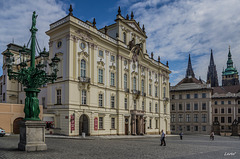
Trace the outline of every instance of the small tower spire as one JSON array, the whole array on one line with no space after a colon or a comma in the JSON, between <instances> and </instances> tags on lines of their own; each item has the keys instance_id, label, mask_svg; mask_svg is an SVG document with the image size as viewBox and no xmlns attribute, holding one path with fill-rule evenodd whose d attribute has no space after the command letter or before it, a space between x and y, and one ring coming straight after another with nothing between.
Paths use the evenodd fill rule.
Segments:
<instances>
[{"instance_id":1,"label":"small tower spire","mask_svg":"<svg viewBox=\"0 0 240 159\"><path fill-rule=\"evenodd\" d=\"M145 34L145 30L144 23L142 29Z\"/></svg>"},{"instance_id":2,"label":"small tower spire","mask_svg":"<svg viewBox=\"0 0 240 159\"><path fill-rule=\"evenodd\" d=\"M104 27L105 32L106 36L107 34L108 29L107 26Z\"/></svg>"},{"instance_id":3,"label":"small tower spire","mask_svg":"<svg viewBox=\"0 0 240 159\"><path fill-rule=\"evenodd\" d=\"M118 11L118 15L121 15L121 10L119 5Z\"/></svg>"},{"instance_id":4,"label":"small tower spire","mask_svg":"<svg viewBox=\"0 0 240 159\"><path fill-rule=\"evenodd\" d=\"M127 13L126 20L129 20L129 15Z\"/></svg>"},{"instance_id":5,"label":"small tower spire","mask_svg":"<svg viewBox=\"0 0 240 159\"><path fill-rule=\"evenodd\" d=\"M131 20L133 20L134 16L133 12L131 12Z\"/></svg>"},{"instance_id":6,"label":"small tower spire","mask_svg":"<svg viewBox=\"0 0 240 159\"><path fill-rule=\"evenodd\" d=\"M190 55L189 53L188 67L186 71L186 78L190 78L195 77L195 75L192 68L191 59Z\"/></svg>"},{"instance_id":7,"label":"small tower spire","mask_svg":"<svg viewBox=\"0 0 240 159\"><path fill-rule=\"evenodd\" d=\"M158 62L160 62L160 56L158 56Z\"/></svg>"},{"instance_id":8,"label":"small tower spire","mask_svg":"<svg viewBox=\"0 0 240 159\"><path fill-rule=\"evenodd\" d=\"M168 61L167 60L166 65L168 68L169 66Z\"/></svg>"},{"instance_id":9,"label":"small tower spire","mask_svg":"<svg viewBox=\"0 0 240 159\"><path fill-rule=\"evenodd\" d=\"M69 14L69 15L73 16L73 12L72 14L73 11L72 6L70 3Z\"/></svg>"},{"instance_id":10,"label":"small tower spire","mask_svg":"<svg viewBox=\"0 0 240 159\"><path fill-rule=\"evenodd\" d=\"M153 59L153 52L151 52L151 59Z\"/></svg>"}]
</instances>

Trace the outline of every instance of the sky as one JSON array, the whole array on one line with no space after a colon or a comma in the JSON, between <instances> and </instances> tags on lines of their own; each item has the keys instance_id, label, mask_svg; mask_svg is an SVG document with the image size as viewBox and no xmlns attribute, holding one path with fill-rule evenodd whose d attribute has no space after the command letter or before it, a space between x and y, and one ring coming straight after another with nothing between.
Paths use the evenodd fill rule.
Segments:
<instances>
[{"instance_id":1,"label":"sky","mask_svg":"<svg viewBox=\"0 0 240 159\"><path fill-rule=\"evenodd\" d=\"M189 54L191 55L192 63L195 75L206 81L208 65L209 65L211 48L213 50L214 60L217 68L219 83L221 84L222 76L221 78L223 68L226 68L227 56L230 45L234 66L240 71L240 55L240 0L139 0L64 0L0 0L0 52L4 51L8 43L13 42L20 45L27 43L30 37L31 18L33 10L38 13L37 24L38 31L37 35L38 41L41 47L48 47L49 38L45 33L49 28L49 24L53 23L68 14L69 5L72 4L73 8L73 15L84 21L88 20L91 21L96 18L96 25L98 29L113 23L116 18L118 7L120 5L124 17L133 11L135 20L140 23L140 25L144 24L147 36L147 47L148 53L153 52L155 60L159 55L163 63L169 62L169 67L172 72L170 76L171 85L175 85L185 76ZM0 56L0 65L2 65L2 56ZM1 69L0 74L3 74Z\"/></svg>"}]
</instances>

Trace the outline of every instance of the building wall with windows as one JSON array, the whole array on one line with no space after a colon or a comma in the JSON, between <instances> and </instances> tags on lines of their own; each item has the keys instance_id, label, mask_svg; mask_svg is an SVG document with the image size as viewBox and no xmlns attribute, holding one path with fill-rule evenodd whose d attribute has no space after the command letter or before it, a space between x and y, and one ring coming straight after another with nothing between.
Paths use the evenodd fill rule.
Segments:
<instances>
[{"instance_id":1,"label":"building wall with windows","mask_svg":"<svg viewBox=\"0 0 240 159\"><path fill-rule=\"evenodd\" d=\"M46 32L50 36L49 48L51 59L56 53L61 59L58 77L57 81L53 84L48 84L47 91L48 96L47 101L48 108L47 113L55 114L56 122L55 127L60 129L59 133L67 135L80 135L84 132L88 135L119 135L130 134L134 135L147 134L159 134L161 129L170 133L169 75L170 73L168 66L159 61L154 60L153 55L150 58L146 51L146 36L144 28L141 28L134 19L129 20L118 14L114 24L98 30L95 25L89 22L85 22L69 14L69 15L50 25L50 30Z\"/></svg>"},{"instance_id":2,"label":"building wall with windows","mask_svg":"<svg viewBox=\"0 0 240 159\"><path fill-rule=\"evenodd\" d=\"M232 86L225 86L215 87L213 88L212 103L212 110L213 116L212 114L212 119L215 123L216 120L219 124L220 128L220 132L232 132L232 124L234 120L238 120L236 121L240 122L240 92L239 94L240 89L240 85L236 85Z\"/></svg>"},{"instance_id":3,"label":"building wall with windows","mask_svg":"<svg viewBox=\"0 0 240 159\"><path fill-rule=\"evenodd\" d=\"M171 109L170 107L171 115L171 132L174 133L180 133L181 131L186 134L197 134L201 133L204 134L208 134L211 130L212 117L211 114L212 109L211 108L211 92L212 90L209 84L185 83L180 85L172 87L170 92L171 98Z\"/></svg>"}]
</instances>

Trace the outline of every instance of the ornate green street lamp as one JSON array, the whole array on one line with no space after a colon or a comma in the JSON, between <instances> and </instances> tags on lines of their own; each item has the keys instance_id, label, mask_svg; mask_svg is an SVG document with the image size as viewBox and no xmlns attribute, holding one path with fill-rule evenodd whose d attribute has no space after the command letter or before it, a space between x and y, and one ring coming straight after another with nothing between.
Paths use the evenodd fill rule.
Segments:
<instances>
[{"instance_id":1,"label":"ornate green street lamp","mask_svg":"<svg viewBox=\"0 0 240 159\"><path fill-rule=\"evenodd\" d=\"M49 65L52 69L51 74L47 74L45 70L46 70L48 62L49 52L46 52L46 49L39 53L40 54L41 62L39 62L35 67L35 62L36 44L37 42L36 37L36 33L38 30L36 27L36 20L37 16L35 11L34 10L32 17L32 26L30 30L31 34L31 44L30 49L26 48L26 46L23 47L22 50L19 50L20 60L20 68L18 71L14 71L12 68L14 60L13 54L9 51L9 47L7 50L8 51L4 53L5 61L7 68L8 75L10 80L12 79L16 80L21 83L26 87L24 90L26 92L25 107L24 106L25 119L23 120L31 120L38 121L40 120L39 115L40 111L39 106L38 94L40 91L40 87L45 84L49 82L53 82L52 83L56 80L57 76L59 58L55 55L55 57L51 59L51 63ZM30 61L30 66L28 68L28 62ZM30 58L30 60L27 58L31 57Z\"/></svg>"}]
</instances>

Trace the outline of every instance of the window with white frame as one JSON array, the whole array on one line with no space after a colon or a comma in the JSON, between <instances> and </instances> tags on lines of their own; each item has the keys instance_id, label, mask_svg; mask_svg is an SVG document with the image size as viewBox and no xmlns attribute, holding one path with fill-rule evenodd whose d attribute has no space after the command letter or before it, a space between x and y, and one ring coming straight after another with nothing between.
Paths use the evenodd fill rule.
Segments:
<instances>
[{"instance_id":1,"label":"window with white frame","mask_svg":"<svg viewBox=\"0 0 240 159\"><path fill-rule=\"evenodd\" d=\"M99 50L99 56L102 57L103 57L103 51L101 50Z\"/></svg>"},{"instance_id":2,"label":"window with white frame","mask_svg":"<svg viewBox=\"0 0 240 159\"><path fill-rule=\"evenodd\" d=\"M198 122L198 114L194 114L194 122Z\"/></svg>"},{"instance_id":3,"label":"window with white frame","mask_svg":"<svg viewBox=\"0 0 240 159\"><path fill-rule=\"evenodd\" d=\"M158 76L156 72L155 74L155 78L157 81Z\"/></svg>"},{"instance_id":4,"label":"window with white frame","mask_svg":"<svg viewBox=\"0 0 240 159\"><path fill-rule=\"evenodd\" d=\"M115 73L111 72L111 86L115 86Z\"/></svg>"},{"instance_id":5,"label":"window with white frame","mask_svg":"<svg viewBox=\"0 0 240 159\"><path fill-rule=\"evenodd\" d=\"M83 58L81 61L81 77L86 77L86 62Z\"/></svg>"},{"instance_id":6,"label":"window with white frame","mask_svg":"<svg viewBox=\"0 0 240 159\"><path fill-rule=\"evenodd\" d=\"M103 129L103 124L104 120L103 122L103 117L99 117L99 129Z\"/></svg>"},{"instance_id":7,"label":"window with white frame","mask_svg":"<svg viewBox=\"0 0 240 159\"><path fill-rule=\"evenodd\" d=\"M149 102L149 112L152 112L151 102Z\"/></svg>"},{"instance_id":8,"label":"window with white frame","mask_svg":"<svg viewBox=\"0 0 240 159\"><path fill-rule=\"evenodd\" d=\"M163 98L167 97L166 96L166 87L164 87L163 90Z\"/></svg>"},{"instance_id":9,"label":"window with white frame","mask_svg":"<svg viewBox=\"0 0 240 159\"><path fill-rule=\"evenodd\" d=\"M136 106L137 108L136 104L137 106L136 101L136 100L134 100L134 110L136 110Z\"/></svg>"},{"instance_id":10,"label":"window with white frame","mask_svg":"<svg viewBox=\"0 0 240 159\"><path fill-rule=\"evenodd\" d=\"M125 110L127 110L128 106L128 101L126 97L124 101Z\"/></svg>"},{"instance_id":11,"label":"window with white frame","mask_svg":"<svg viewBox=\"0 0 240 159\"><path fill-rule=\"evenodd\" d=\"M157 130L158 126L158 119L156 119L155 122L156 126L155 127Z\"/></svg>"},{"instance_id":12,"label":"window with white frame","mask_svg":"<svg viewBox=\"0 0 240 159\"><path fill-rule=\"evenodd\" d=\"M143 100L142 103L142 110L143 112L145 108L144 105L145 104Z\"/></svg>"},{"instance_id":13,"label":"window with white frame","mask_svg":"<svg viewBox=\"0 0 240 159\"><path fill-rule=\"evenodd\" d=\"M111 129L115 129L115 118L111 118Z\"/></svg>"},{"instance_id":14,"label":"window with white frame","mask_svg":"<svg viewBox=\"0 0 240 159\"><path fill-rule=\"evenodd\" d=\"M142 95L144 95L144 81L143 79L141 83L142 85Z\"/></svg>"},{"instance_id":15,"label":"window with white frame","mask_svg":"<svg viewBox=\"0 0 240 159\"><path fill-rule=\"evenodd\" d=\"M186 114L186 122L190 122L190 114Z\"/></svg>"},{"instance_id":16,"label":"window with white frame","mask_svg":"<svg viewBox=\"0 0 240 159\"><path fill-rule=\"evenodd\" d=\"M181 119L183 119L183 115L181 114L179 114L179 122L180 122L184 121Z\"/></svg>"},{"instance_id":17,"label":"window with white frame","mask_svg":"<svg viewBox=\"0 0 240 159\"><path fill-rule=\"evenodd\" d=\"M149 84L149 94L151 97L152 93L152 86L153 85Z\"/></svg>"},{"instance_id":18,"label":"window with white frame","mask_svg":"<svg viewBox=\"0 0 240 159\"><path fill-rule=\"evenodd\" d=\"M114 108L115 106L115 96L111 96L111 108Z\"/></svg>"},{"instance_id":19,"label":"window with white frame","mask_svg":"<svg viewBox=\"0 0 240 159\"><path fill-rule=\"evenodd\" d=\"M159 104L155 103L155 113L158 113L158 105Z\"/></svg>"},{"instance_id":20,"label":"window with white frame","mask_svg":"<svg viewBox=\"0 0 240 159\"><path fill-rule=\"evenodd\" d=\"M127 33L123 32L123 41L126 45L126 34Z\"/></svg>"},{"instance_id":21,"label":"window with white frame","mask_svg":"<svg viewBox=\"0 0 240 159\"><path fill-rule=\"evenodd\" d=\"M207 114L202 114L202 122L205 123L206 123L207 118L206 115Z\"/></svg>"},{"instance_id":22,"label":"window with white frame","mask_svg":"<svg viewBox=\"0 0 240 159\"><path fill-rule=\"evenodd\" d=\"M111 55L111 61L114 62L115 62L115 56L113 55Z\"/></svg>"},{"instance_id":23,"label":"window with white frame","mask_svg":"<svg viewBox=\"0 0 240 159\"><path fill-rule=\"evenodd\" d=\"M57 89L57 104L61 104L61 89Z\"/></svg>"},{"instance_id":24,"label":"window with white frame","mask_svg":"<svg viewBox=\"0 0 240 159\"><path fill-rule=\"evenodd\" d=\"M86 90L82 90L82 104L86 104L87 98Z\"/></svg>"},{"instance_id":25,"label":"window with white frame","mask_svg":"<svg viewBox=\"0 0 240 159\"><path fill-rule=\"evenodd\" d=\"M155 86L155 97L158 97L158 88L159 87Z\"/></svg>"},{"instance_id":26,"label":"window with white frame","mask_svg":"<svg viewBox=\"0 0 240 159\"><path fill-rule=\"evenodd\" d=\"M103 94L99 94L99 107L103 107Z\"/></svg>"},{"instance_id":27,"label":"window with white frame","mask_svg":"<svg viewBox=\"0 0 240 159\"><path fill-rule=\"evenodd\" d=\"M128 84L127 79L127 74L124 74L124 88L126 91L127 87L127 82Z\"/></svg>"},{"instance_id":28,"label":"window with white frame","mask_svg":"<svg viewBox=\"0 0 240 159\"><path fill-rule=\"evenodd\" d=\"M152 119L149 119L149 127L151 130L152 126Z\"/></svg>"},{"instance_id":29,"label":"window with white frame","mask_svg":"<svg viewBox=\"0 0 240 159\"><path fill-rule=\"evenodd\" d=\"M99 83L103 83L103 69L99 69L99 81L98 79Z\"/></svg>"},{"instance_id":30,"label":"window with white frame","mask_svg":"<svg viewBox=\"0 0 240 159\"><path fill-rule=\"evenodd\" d=\"M136 77L134 77L133 80L133 90L136 91Z\"/></svg>"},{"instance_id":31,"label":"window with white frame","mask_svg":"<svg viewBox=\"0 0 240 159\"><path fill-rule=\"evenodd\" d=\"M151 71L149 71L149 79L151 79Z\"/></svg>"},{"instance_id":32,"label":"window with white frame","mask_svg":"<svg viewBox=\"0 0 240 159\"><path fill-rule=\"evenodd\" d=\"M175 122L175 114L171 114L171 122Z\"/></svg>"}]
</instances>

